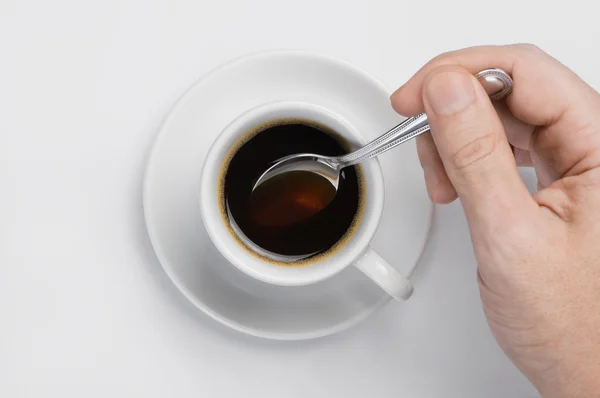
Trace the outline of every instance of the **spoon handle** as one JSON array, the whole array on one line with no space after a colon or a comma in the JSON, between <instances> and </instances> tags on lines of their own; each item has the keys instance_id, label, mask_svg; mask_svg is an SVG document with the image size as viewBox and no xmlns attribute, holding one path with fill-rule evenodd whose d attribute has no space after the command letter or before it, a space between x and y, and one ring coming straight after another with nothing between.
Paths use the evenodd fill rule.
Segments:
<instances>
[{"instance_id":1,"label":"spoon handle","mask_svg":"<svg viewBox=\"0 0 600 398\"><path fill-rule=\"evenodd\" d=\"M335 163L338 169L354 165L378 155L391 149L428 131L429 127L428 119L425 112L405 120L384 134L357 150L348 154L338 158ZM509 95L512 90L513 82L511 78L507 73L500 69L487 69L480 72L475 76L482 85L492 100L498 100L504 98Z\"/></svg>"}]
</instances>

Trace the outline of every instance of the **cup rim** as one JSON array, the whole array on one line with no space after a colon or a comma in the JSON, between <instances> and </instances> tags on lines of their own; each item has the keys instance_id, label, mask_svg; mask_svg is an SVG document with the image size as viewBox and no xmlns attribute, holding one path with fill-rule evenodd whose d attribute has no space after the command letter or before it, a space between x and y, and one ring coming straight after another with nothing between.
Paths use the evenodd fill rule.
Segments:
<instances>
[{"instance_id":1,"label":"cup rim","mask_svg":"<svg viewBox=\"0 0 600 398\"><path fill-rule=\"evenodd\" d=\"M375 158L368 160L362 165L366 195L362 218L349 240L327 257L306 265L284 266L271 264L250 253L250 249L244 247L232 234L221 216L218 201L219 178L225 159L232 149L232 145L242 138L253 127L248 125L254 123L262 116L275 112L286 112L315 113L339 125L334 130L344 137L352 139L363 145L367 142L351 124L340 116L322 106L307 102L283 100L266 103L249 109L232 120L219 134L209 149L202 168L199 200L201 217L210 239L224 257L237 268L248 275L263 282L285 286L299 286L315 283L333 276L352 264L364 253L375 234L383 212L384 197L383 174L379 161ZM291 114L283 117L303 117Z\"/></svg>"}]
</instances>

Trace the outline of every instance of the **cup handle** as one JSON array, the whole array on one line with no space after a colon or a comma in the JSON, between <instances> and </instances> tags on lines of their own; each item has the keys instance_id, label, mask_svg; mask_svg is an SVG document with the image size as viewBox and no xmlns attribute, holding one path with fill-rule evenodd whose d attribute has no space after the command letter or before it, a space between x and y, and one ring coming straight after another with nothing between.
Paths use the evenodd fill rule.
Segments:
<instances>
[{"instance_id":1,"label":"cup handle","mask_svg":"<svg viewBox=\"0 0 600 398\"><path fill-rule=\"evenodd\" d=\"M354 265L396 300L403 301L409 298L414 290L411 283L385 260L372 249L368 247L364 254L356 261Z\"/></svg>"}]
</instances>

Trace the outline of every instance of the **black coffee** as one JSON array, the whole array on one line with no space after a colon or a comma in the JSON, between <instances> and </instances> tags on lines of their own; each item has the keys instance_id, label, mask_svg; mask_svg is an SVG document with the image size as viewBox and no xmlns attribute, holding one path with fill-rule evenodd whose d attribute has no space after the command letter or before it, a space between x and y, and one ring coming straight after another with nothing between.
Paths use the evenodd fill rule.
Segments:
<instances>
[{"instance_id":1,"label":"black coffee","mask_svg":"<svg viewBox=\"0 0 600 398\"><path fill-rule=\"evenodd\" d=\"M350 167L343 170L337 193L327 180L312 173L300 171L285 173L268 180L252 192L253 186L263 172L276 161L285 156L301 153L311 153L333 156L343 155L348 152L343 144L333 133L312 123L295 120L282 120L271 124L244 143L233 156L226 171L224 181L224 199L236 224L246 236L257 245L268 251L286 256L312 256L326 251L342 239L351 228L359 210L361 195L359 176L355 167Z\"/></svg>"}]
</instances>

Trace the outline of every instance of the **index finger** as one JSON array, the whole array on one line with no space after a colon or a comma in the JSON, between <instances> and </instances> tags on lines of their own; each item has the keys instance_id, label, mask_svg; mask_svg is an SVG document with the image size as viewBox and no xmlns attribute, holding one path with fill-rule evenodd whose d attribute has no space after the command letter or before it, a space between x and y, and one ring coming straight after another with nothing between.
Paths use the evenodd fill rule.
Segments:
<instances>
[{"instance_id":1,"label":"index finger","mask_svg":"<svg viewBox=\"0 0 600 398\"><path fill-rule=\"evenodd\" d=\"M392 105L397 112L404 115L418 114L424 110L421 93L423 83L427 75L435 68L444 65L459 65L474 74L486 68L500 68L512 75L514 82L513 92L507 99L507 103L512 113L523 122L538 126L547 126L558 120L579 99L589 95L590 88L575 73L535 46L526 44L503 46L478 46L445 53L433 59L424 66L404 85L392 95Z\"/></svg>"}]
</instances>

